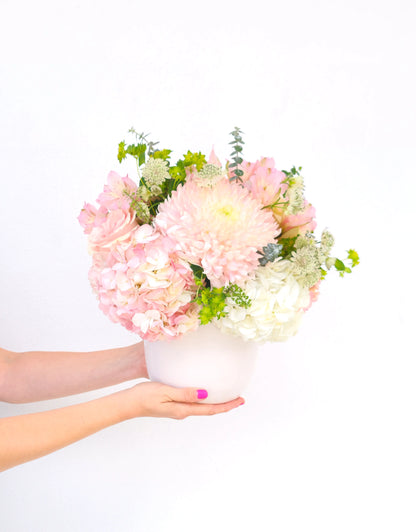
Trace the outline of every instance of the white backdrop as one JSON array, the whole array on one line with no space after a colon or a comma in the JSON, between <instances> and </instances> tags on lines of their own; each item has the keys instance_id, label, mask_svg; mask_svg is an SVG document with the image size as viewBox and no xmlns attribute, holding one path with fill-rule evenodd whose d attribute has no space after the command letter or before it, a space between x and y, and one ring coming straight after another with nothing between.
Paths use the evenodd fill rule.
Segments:
<instances>
[{"instance_id":1,"label":"white backdrop","mask_svg":"<svg viewBox=\"0 0 416 532\"><path fill-rule=\"evenodd\" d=\"M111 428L42 459L11 469L0 476L0 529L5 532L239 531L415 531L415 363L410 334L414 316L414 140L415 136L414 1L259 1L242 6L241 2L93 1L0 1L1 84L0 89L1 213L1 344L10 350L91 350L132 344L136 338L101 315L86 278L89 264L85 237L76 219L84 201L94 201L111 169L134 176L134 169L116 162L117 146L131 125L149 132L178 157L187 149L209 152L213 143L222 160L229 154L229 133L237 124L245 133L247 160L273 155L279 168L303 165L307 198L317 207L318 230L328 227L336 235L338 257L351 247L358 249L362 262L349 278L340 279L333 273L323 286L320 300L306 316L299 335L286 344L264 347L244 406L226 415L183 420L137 419ZM54 401L23 405L0 404L1 417L67 405L97 397L126 385Z\"/></svg>"}]
</instances>

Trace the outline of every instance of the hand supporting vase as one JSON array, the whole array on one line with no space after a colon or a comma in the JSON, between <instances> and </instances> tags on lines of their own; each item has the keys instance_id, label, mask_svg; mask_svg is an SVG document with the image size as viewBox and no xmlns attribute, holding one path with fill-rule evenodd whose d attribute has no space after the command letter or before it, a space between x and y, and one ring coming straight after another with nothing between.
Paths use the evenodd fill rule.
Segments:
<instances>
[{"instance_id":1,"label":"hand supporting vase","mask_svg":"<svg viewBox=\"0 0 416 532\"><path fill-rule=\"evenodd\" d=\"M257 344L222 332L212 323L205 325L200 325L196 331L189 332L180 338L169 341L144 342L147 368L151 380L177 387L196 387L208 390L208 398L203 402L208 403L220 403L229 401L241 395L247 386L254 371L258 348Z\"/></svg>"}]
</instances>

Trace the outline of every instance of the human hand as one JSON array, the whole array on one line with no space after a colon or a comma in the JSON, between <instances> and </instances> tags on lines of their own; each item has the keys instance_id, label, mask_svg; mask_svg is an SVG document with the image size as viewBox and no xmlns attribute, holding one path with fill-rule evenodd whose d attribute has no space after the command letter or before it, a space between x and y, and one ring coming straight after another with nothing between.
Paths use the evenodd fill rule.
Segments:
<instances>
[{"instance_id":1,"label":"human hand","mask_svg":"<svg viewBox=\"0 0 416 532\"><path fill-rule=\"evenodd\" d=\"M156 382L140 383L133 387L122 391L124 409L127 419L138 417L166 417L180 420L189 416L200 415L212 415L229 411L238 406L244 404L244 399L240 397L228 402L219 404L199 403L198 388L177 388Z\"/></svg>"}]
</instances>

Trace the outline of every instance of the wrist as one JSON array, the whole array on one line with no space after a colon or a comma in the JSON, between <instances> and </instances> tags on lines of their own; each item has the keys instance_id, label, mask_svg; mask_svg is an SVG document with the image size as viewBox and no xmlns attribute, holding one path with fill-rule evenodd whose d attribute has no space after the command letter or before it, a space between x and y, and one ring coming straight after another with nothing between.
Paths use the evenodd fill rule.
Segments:
<instances>
[{"instance_id":1,"label":"wrist","mask_svg":"<svg viewBox=\"0 0 416 532\"><path fill-rule=\"evenodd\" d=\"M127 377L125 380L129 380L143 378L148 378L147 368L146 366L144 350L144 342L140 342L124 348L122 348L126 359Z\"/></svg>"},{"instance_id":2,"label":"wrist","mask_svg":"<svg viewBox=\"0 0 416 532\"><path fill-rule=\"evenodd\" d=\"M136 418L142 416L141 408L139 404L137 404L137 398L134 397L132 393L133 388L128 388L115 393L114 398L117 404L118 416L120 417L120 421L124 421Z\"/></svg>"}]
</instances>

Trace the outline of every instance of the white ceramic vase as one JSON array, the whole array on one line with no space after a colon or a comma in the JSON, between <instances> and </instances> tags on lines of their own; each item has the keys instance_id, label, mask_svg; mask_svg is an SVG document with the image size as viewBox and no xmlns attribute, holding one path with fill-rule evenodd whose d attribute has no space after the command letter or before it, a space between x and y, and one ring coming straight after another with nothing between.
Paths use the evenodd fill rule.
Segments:
<instances>
[{"instance_id":1,"label":"white ceramic vase","mask_svg":"<svg viewBox=\"0 0 416 532\"><path fill-rule=\"evenodd\" d=\"M151 380L177 387L194 387L207 390L208 398L202 402L209 403L222 403L233 399L241 395L246 388L254 371L258 348L257 343L249 341L223 333L213 324L199 325L198 330L187 333L178 339L168 341L144 342L146 362L149 375Z\"/></svg>"}]
</instances>

